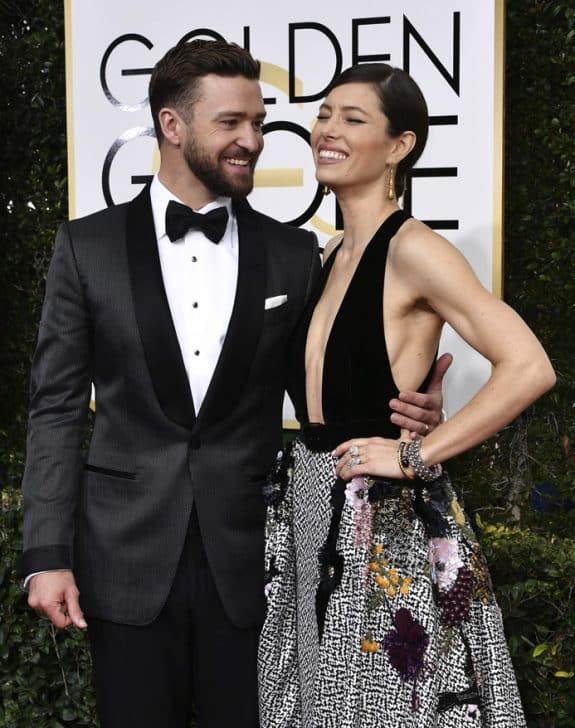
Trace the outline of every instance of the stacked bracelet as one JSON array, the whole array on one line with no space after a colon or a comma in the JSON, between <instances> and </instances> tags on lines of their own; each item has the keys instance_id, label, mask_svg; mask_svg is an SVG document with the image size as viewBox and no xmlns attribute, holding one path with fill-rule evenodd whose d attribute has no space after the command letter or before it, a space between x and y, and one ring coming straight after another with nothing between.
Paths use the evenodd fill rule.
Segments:
<instances>
[{"instance_id":1,"label":"stacked bracelet","mask_svg":"<svg viewBox=\"0 0 575 728\"><path fill-rule=\"evenodd\" d=\"M435 480L442 472L441 466L438 464L431 466L426 465L420 456L421 440L415 440L408 443L401 441L398 450L398 460L400 468L407 477L406 468L410 466L420 480L427 482Z\"/></svg>"},{"instance_id":2,"label":"stacked bracelet","mask_svg":"<svg viewBox=\"0 0 575 728\"><path fill-rule=\"evenodd\" d=\"M406 447L410 444L404 441L400 441L397 452L398 458L398 463L401 471L405 478L415 480L415 476L408 471L409 464L406 458L405 453Z\"/></svg>"}]
</instances>

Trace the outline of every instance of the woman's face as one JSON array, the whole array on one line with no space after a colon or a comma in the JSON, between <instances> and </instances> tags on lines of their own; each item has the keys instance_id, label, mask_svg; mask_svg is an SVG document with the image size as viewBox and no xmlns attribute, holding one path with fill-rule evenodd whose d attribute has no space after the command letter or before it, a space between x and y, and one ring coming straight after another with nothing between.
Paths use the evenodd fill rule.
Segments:
<instances>
[{"instance_id":1,"label":"woman's face","mask_svg":"<svg viewBox=\"0 0 575 728\"><path fill-rule=\"evenodd\" d=\"M318 181L337 191L351 185L362 186L374 184L381 185L383 189L386 166L395 141L387 133L388 119L381 110L379 100L371 85L367 83L350 83L334 88L322 103L311 136L311 142Z\"/></svg>"}]
</instances>

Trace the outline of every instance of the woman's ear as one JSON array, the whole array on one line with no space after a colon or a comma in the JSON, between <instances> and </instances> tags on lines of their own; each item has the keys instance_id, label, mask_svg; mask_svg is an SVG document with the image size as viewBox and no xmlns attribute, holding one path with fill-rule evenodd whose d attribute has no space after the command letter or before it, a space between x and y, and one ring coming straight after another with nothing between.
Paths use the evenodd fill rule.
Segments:
<instances>
[{"instance_id":1,"label":"woman's ear","mask_svg":"<svg viewBox=\"0 0 575 728\"><path fill-rule=\"evenodd\" d=\"M387 163L396 165L400 162L411 152L415 145L416 141L416 136L414 132L410 131L404 131L397 137L393 139L394 143L391 151L387 159Z\"/></svg>"}]
</instances>

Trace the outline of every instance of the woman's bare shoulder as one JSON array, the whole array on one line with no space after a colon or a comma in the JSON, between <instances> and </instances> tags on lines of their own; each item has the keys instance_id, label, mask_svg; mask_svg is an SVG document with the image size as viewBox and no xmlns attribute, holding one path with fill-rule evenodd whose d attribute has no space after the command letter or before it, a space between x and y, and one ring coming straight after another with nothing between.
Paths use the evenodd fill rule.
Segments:
<instances>
[{"instance_id":1,"label":"woman's bare shoulder","mask_svg":"<svg viewBox=\"0 0 575 728\"><path fill-rule=\"evenodd\" d=\"M324 248L322 253L323 263L325 263L339 243L342 241L344 233L340 232L329 240L326 244Z\"/></svg>"},{"instance_id":2,"label":"woman's bare shoulder","mask_svg":"<svg viewBox=\"0 0 575 728\"><path fill-rule=\"evenodd\" d=\"M455 255L458 259L463 257L452 243L416 218L410 218L403 224L394 237L390 249L390 258L398 265L404 264L411 265L421 259L421 255L425 254L425 258L428 262L431 256L451 257Z\"/></svg>"}]
</instances>

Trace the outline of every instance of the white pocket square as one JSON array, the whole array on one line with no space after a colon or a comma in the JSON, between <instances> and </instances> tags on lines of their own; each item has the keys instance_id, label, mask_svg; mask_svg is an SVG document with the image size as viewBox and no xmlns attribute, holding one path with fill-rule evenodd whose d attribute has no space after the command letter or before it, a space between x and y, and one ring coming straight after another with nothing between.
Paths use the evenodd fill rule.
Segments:
<instances>
[{"instance_id":1,"label":"white pocket square","mask_svg":"<svg viewBox=\"0 0 575 728\"><path fill-rule=\"evenodd\" d=\"M282 305L287 302L288 296L285 294L271 297L265 299L265 310L273 309Z\"/></svg>"}]
</instances>

